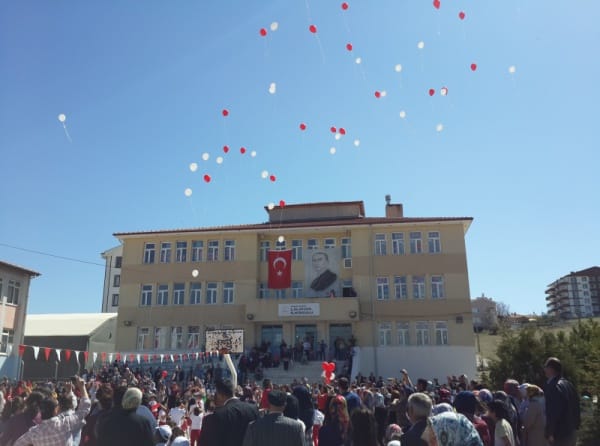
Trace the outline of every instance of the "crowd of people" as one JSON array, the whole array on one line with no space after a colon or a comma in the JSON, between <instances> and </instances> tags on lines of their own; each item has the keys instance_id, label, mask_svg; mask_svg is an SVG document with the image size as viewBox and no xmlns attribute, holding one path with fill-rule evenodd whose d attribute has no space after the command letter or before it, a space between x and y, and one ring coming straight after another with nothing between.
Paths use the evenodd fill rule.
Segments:
<instances>
[{"instance_id":1,"label":"crowd of people","mask_svg":"<svg viewBox=\"0 0 600 446\"><path fill-rule=\"evenodd\" d=\"M413 383L407 371L402 369L399 379L357 375L353 381L343 376L329 383L309 383L306 379L279 386L266 379L259 383L246 379L236 386L225 373L205 375L201 378L178 369L171 373L158 369L130 369L126 363L117 362L95 373L73 378L68 382L20 383L12 384L5 380L0 385L0 446L121 446L186 445L199 446L409 446L413 445L468 446L472 445L499 446L575 446L580 419L579 397L572 384L562 376L561 362L556 358L549 358L543 366L547 380L542 387L507 379L502 390L491 390L465 376L450 377L443 383L420 378Z\"/></svg>"}]
</instances>

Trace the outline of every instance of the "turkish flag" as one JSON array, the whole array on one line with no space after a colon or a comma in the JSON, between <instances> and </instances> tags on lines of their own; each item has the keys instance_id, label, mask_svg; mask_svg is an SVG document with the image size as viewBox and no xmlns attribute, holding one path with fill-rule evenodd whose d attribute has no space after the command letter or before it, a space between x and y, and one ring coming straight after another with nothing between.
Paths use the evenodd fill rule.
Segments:
<instances>
[{"instance_id":1,"label":"turkish flag","mask_svg":"<svg viewBox=\"0 0 600 446\"><path fill-rule=\"evenodd\" d=\"M283 289L291 287L291 274L292 250L278 250L276 251L268 251L268 261L269 265L268 280L268 288L273 289Z\"/></svg>"}]
</instances>

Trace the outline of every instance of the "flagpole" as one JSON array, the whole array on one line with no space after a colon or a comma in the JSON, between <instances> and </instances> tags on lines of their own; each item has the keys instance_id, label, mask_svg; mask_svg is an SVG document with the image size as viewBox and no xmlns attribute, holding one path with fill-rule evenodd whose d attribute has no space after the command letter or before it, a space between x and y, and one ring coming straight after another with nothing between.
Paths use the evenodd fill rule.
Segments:
<instances>
[{"instance_id":1,"label":"flagpole","mask_svg":"<svg viewBox=\"0 0 600 446\"><path fill-rule=\"evenodd\" d=\"M224 358L232 377L232 381L234 388L234 390L237 386L237 371L234 365L228 350L224 349L225 353L223 355Z\"/></svg>"}]
</instances>

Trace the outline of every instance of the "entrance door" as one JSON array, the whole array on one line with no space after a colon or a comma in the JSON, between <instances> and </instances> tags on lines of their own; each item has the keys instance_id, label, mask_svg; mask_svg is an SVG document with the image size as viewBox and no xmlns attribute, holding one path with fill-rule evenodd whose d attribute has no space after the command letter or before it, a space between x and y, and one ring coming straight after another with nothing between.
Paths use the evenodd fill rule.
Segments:
<instances>
[{"instance_id":1,"label":"entrance door","mask_svg":"<svg viewBox=\"0 0 600 446\"><path fill-rule=\"evenodd\" d=\"M302 344L306 341L308 341L310 345L310 355L308 359L314 359L315 355L314 353L317 340L317 330L316 325L296 325L295 330L295 343L302 343Z\"/></svg>"},{"instance_id":2,"label":"entrance door","mask_svg":"<svg viewBox=\"0 0 600 446\"><path fill-rule=\"evenodd\" d=\"M350 339L352 336L352 329L351 324L330 324L329 331L330 355L333 359L340 360L344 360L348 358L350 351Z\"/></svg>"},{"instance_id":3,"label":"entrance door","mask_svg":"<svg viewBox=\"0 0 600 446\"><path fill-rule=\"evenodd\" d=\"M270 343L270 350L272 355L275 356L275 355L279 356L279 348L281 343L283 339L283 331L281 325L264 325L261 329L261 342Z\"/></svg>"}]
</instances>

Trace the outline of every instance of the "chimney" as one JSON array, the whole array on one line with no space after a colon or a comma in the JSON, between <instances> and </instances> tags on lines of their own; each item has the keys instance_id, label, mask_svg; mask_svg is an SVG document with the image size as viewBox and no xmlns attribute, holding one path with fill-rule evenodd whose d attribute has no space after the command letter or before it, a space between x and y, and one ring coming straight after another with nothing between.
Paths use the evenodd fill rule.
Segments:
<instances>
[{"instance_id":1,"label":"chimney","mask_svg":"<svg viewBox=\"0 0 600 446\"><path fill-rule=\"evenodd\" d=\"M403 218L403 205L401 204L391 204L391 195L387 194L385 197L386 203L386 208L385 206L386 214L386 218Z\"/></svg>"}]
</instances>

